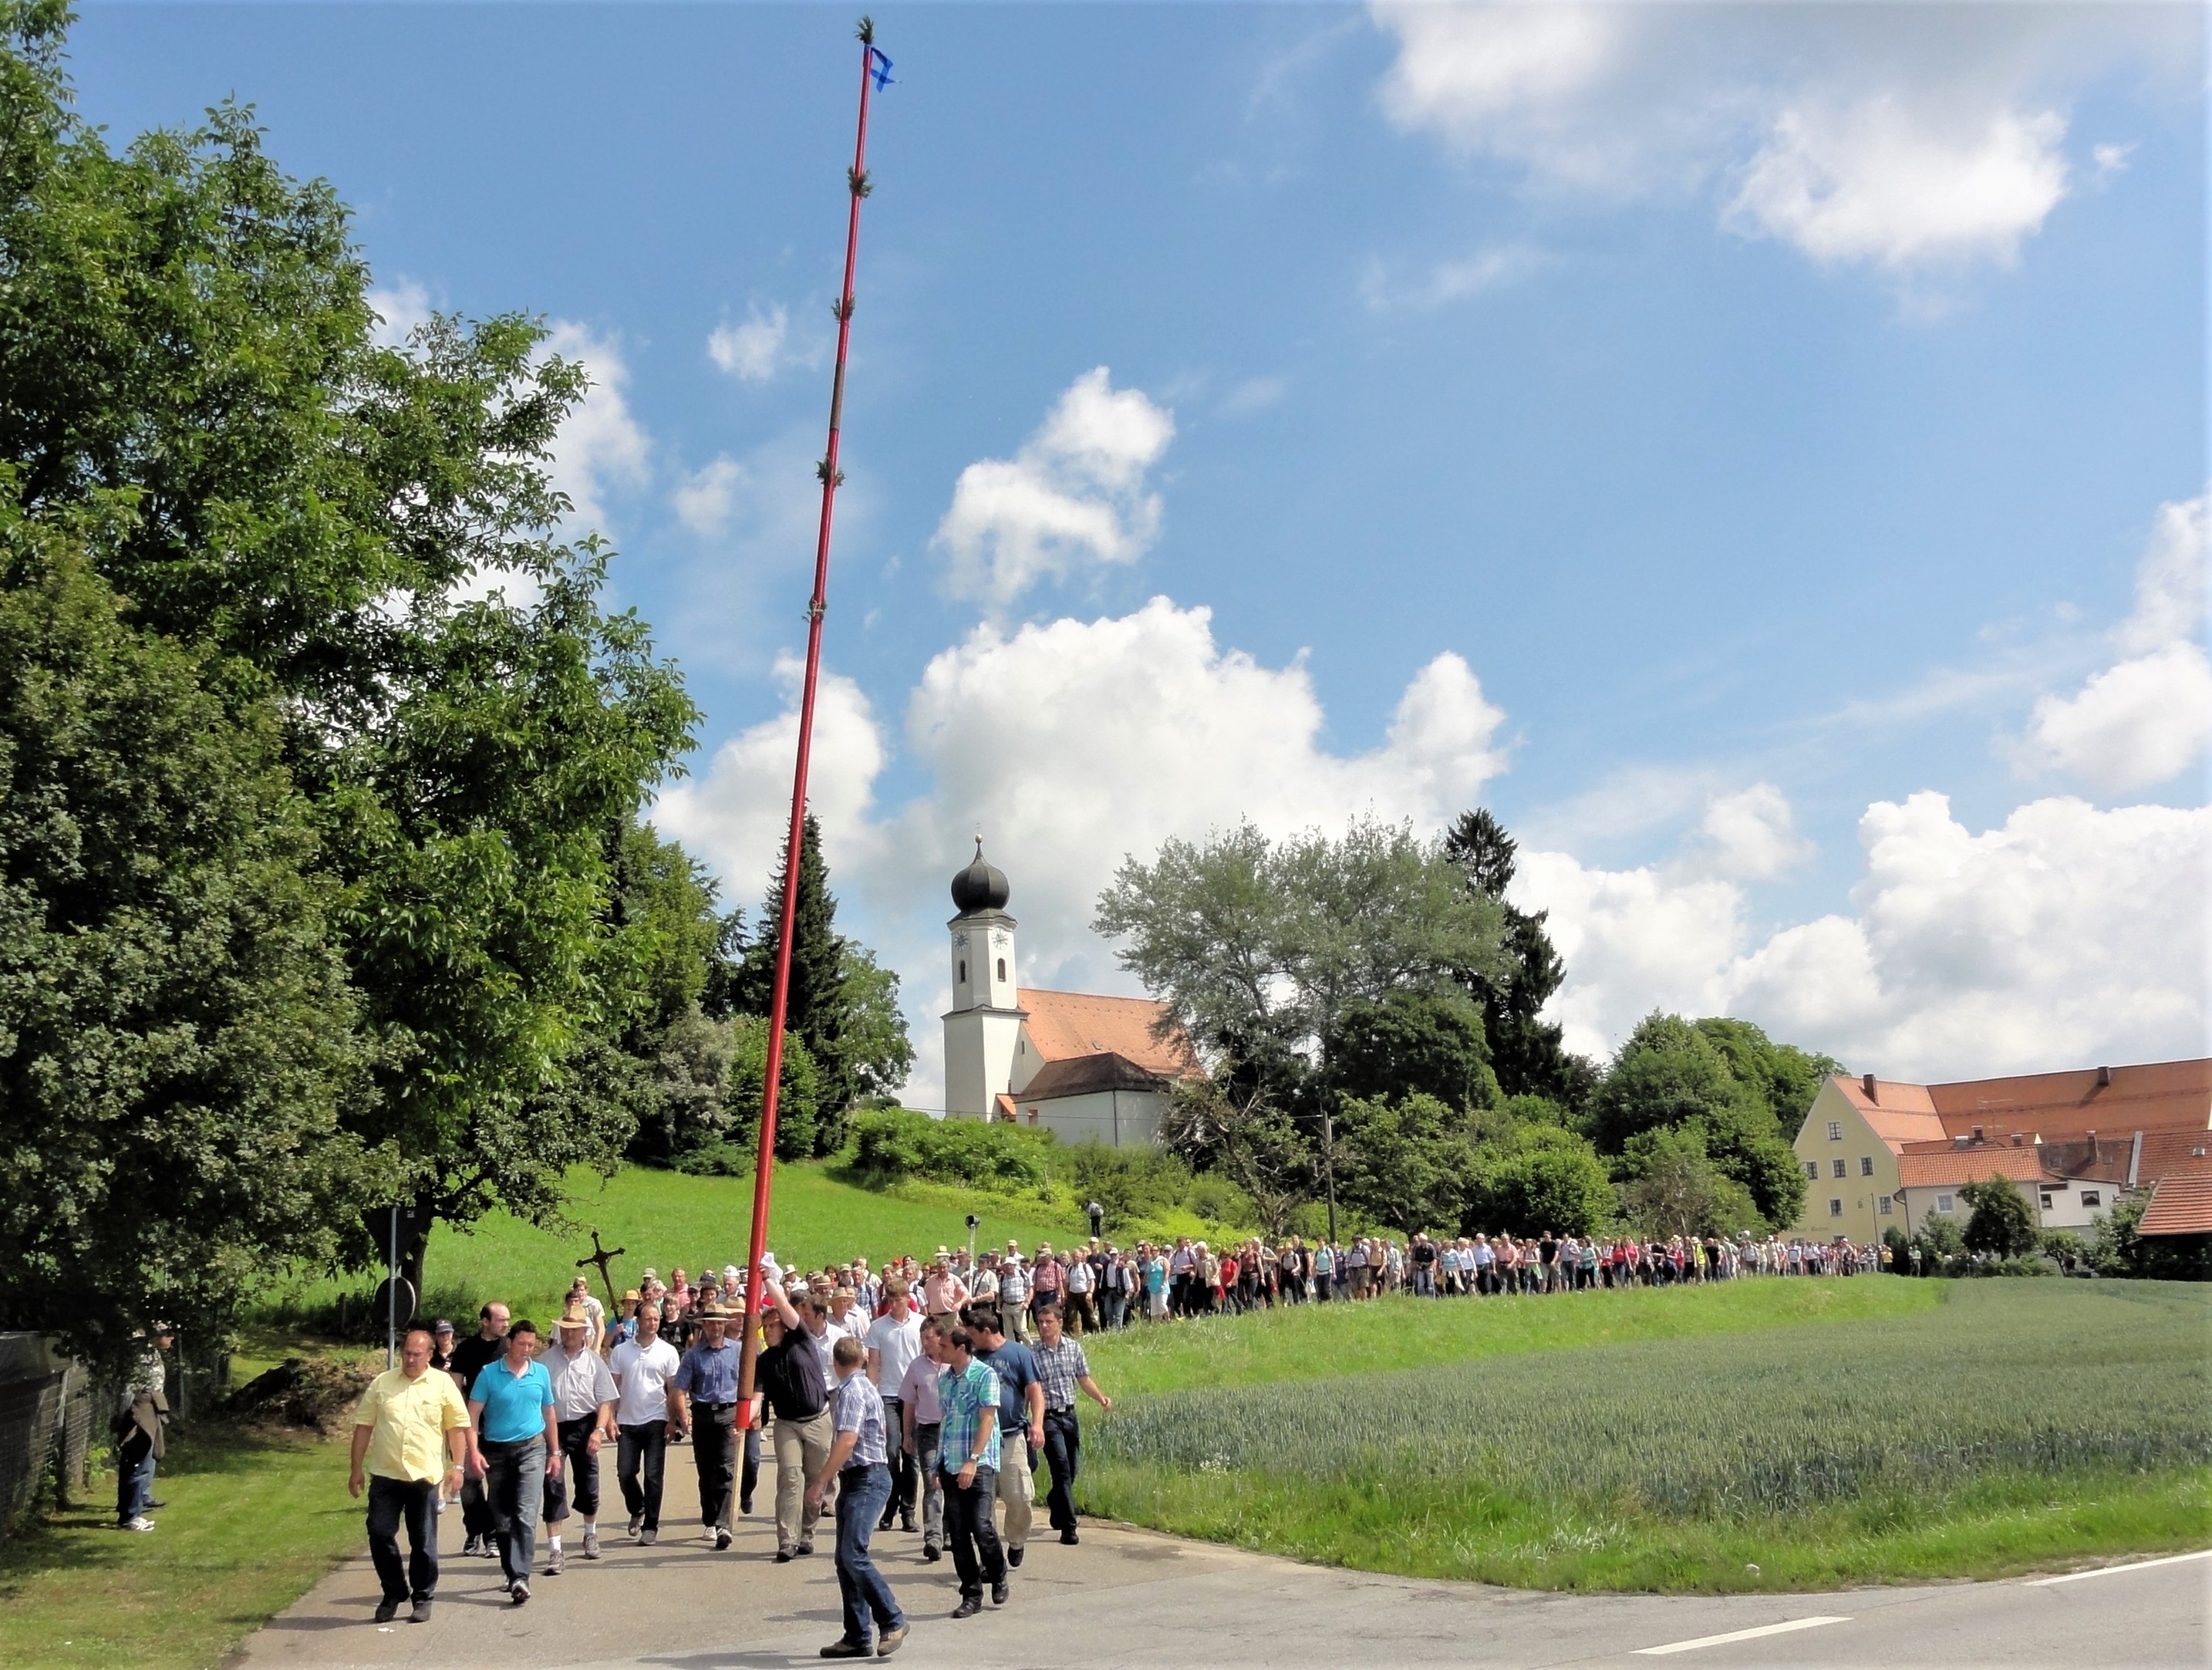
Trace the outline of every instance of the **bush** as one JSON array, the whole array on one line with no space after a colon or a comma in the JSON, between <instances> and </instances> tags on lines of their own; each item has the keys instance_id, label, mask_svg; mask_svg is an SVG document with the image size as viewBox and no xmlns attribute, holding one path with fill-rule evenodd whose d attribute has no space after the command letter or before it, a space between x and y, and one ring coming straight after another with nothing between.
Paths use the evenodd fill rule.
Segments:
<instances>
[{"instance_id":1,"label":"bush","mask_svg":"<svg viewBox=\"0 0 2212 1670\"><path fill-rule=\"evenodd\" d=\"M1193 1187L1194 1177L1185 1163L1167 1151L1148 1147L1115 1149L1094 1139L1059 1150L1054 1156L1057 1169L1071 1187L1079 1205L1095 1200L1104 1208L1107 1224L1115 1226L1158 1216L1185 1205Z\"/></svg>"},{"instance_id":2,"label":"bush","mask_svg":"<svg viewBox=\"0 0 2212 1670\"><path fill-rule=\"evenodd\" d=\"M1000 1189L1041 1187L1049 1175L1045 1156L1049 1133L1032 1133L1003 1123L950 1119L939 1120L911 1110L897 1109L860 1113L851 1120L855 1140L852 1168L871 1182L879 1183L909 1177Z\"/></svg>"},{"instance_id":3,"label":"bush","mask_svg":"<svg viewBox=\"0 0 2212 1670\"><path fill-rule=\"evenodd\" d=\"M2030 1252L2037 1242L2036 1227L2026 1200L2018 1187L2008 1178L1999 1177L1962 1186L1959 1196L1971 1210L1962 1238L1967 1249L2007 1260L2017 1260Z\"/></svg>"}]
</instances>

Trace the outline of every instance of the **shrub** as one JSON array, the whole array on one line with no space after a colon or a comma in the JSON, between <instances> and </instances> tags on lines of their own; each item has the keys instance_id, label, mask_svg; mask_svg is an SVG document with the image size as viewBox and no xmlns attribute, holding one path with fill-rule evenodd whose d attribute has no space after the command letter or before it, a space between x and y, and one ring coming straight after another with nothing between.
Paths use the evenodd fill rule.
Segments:
<instances>
[{"instance_id":1,"label":"shrub","mask_svg":"<svg viewBox=\"0 0 2212 1670\"><path fill-rule=\"evenodd\" d=\"M1094 1139L1058 1150L1054 1157L1060 1172L1077 1195L1079 1205L1095 1199L1104 1208L1108 1224L1115 1225L1158 1216L1185 1205L1194 1181L1188 1165L1170 1152L1148 1147L1115 1149Z\"/></svg>"},{"instance_id":2,"label":"shrub","mask_svg":"<svg viewBox=\"0 0 2212 1670\"><path fill-rule=\"evenodd\" d=\"M939 1120L910 1109L863 1112L851 1120L855 1139L853 1169L872 1182L916 1177L940 1182L1000 1188L1037 1188L1048 1181L1046 1148L1049 1134L1032 1133L1001 1123L950 1119Z\"/></svg>"},{"instance_id":3,"label":"shrub","mask_svg":"<svg viewBox=\"0 0 2212 1670\"><path fill-rule=\"evenodd\" d=\"M1959 1196L1971 1209L1962 1239L1969 1250L2005 1259L2016 1259L2032 1251L2037 1241L2036 1228L2026 1200L2018 1187L2008 1178L1999 1177L1963 1185Z\"/></svg>"}]
</instances>

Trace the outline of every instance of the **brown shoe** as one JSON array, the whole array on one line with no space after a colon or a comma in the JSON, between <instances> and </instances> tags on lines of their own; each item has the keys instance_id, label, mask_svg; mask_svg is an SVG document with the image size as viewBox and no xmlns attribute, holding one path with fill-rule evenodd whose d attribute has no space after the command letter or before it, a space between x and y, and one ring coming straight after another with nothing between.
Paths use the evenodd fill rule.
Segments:
<instances>
[{"instance_id":1,"label":"brown shoe","mask_svg":"<svg viewBox=\"0 0 2212 1670\"><path fill-rule=\"evenodd\" d=\"M892 1655L904 1641L908 1632L908 1625L902 1624L896 1629L884 1631L880 1635L876 1650L878 1657L887 1657Z\"/></svg>"}]
</instances>

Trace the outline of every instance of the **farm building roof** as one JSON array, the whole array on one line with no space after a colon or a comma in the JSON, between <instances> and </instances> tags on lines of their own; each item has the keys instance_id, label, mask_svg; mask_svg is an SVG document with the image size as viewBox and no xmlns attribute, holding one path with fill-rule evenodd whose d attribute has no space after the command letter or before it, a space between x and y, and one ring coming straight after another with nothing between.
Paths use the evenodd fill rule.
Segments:
<instances>
[{"instance_id":1,"label":"farm building roof","mask_svg":"<svg viewBox=\"0 0 2212 1670\"><path fill-rule=\"evenodd\" d=\"M2002 1176L2021 1182L2041 1182L2050 1179L2038 1151L2033 1147L2013 1147L1949 1148L1927 1152L1907 1152L1898 1157L1900 1187L1918 1187L1965 1184Z\"/></svg>"},{"instance_id":2,"label":"farm building roof","mask_svg":"<svg viewBox=\"0 0 2212 1670\"><path fill-rule=\"evenodd\" d=\"M2148 1237L2212 1233L2212 1175L2167 1176L2157 1184L2139 1225L2139 1233Z\"/></svg>"}]
</instances>

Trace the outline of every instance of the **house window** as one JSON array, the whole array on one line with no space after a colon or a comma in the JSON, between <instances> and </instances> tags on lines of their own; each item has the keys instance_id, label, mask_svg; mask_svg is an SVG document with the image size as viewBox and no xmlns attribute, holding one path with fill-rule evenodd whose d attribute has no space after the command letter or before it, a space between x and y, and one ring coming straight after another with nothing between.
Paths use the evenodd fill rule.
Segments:
<instances>
[{"instance_id":1,"label":"house window","mask_svg":"<svg viewBox=\"0 0 2212 1670\"><path fill-rule=\"evenodd\" d=\"M1881 1215L1893 1215L1893 1198L1885 1194L1878 1197L1878 1209Z\"/></svg>"},{"instance_id":2,"label":"house window","mask_svg":"<svg viewBox=\"0 0 2212 1670\"><path fill-rule=\"evenodd\" d=\"M1003 983L1006 978L1006 969L1005 958L998 958L996 963L997 980Z\"/></svg>"},{"instance_id":3,"label":"house window","mask_svg":"<svg viewBox=\"0 0 2212 1670\"><path fill-rule=\"evenodd\" d=\"M1843 1138L1842 1123L1838 1120L1827 1121L1827 1139L1832 1141L1841 1141Z\"/></svg>"},{"instance_id":4,"label":"house window","mask_svg":"<svg viewBox=\"0 0 2212 1670\"><path fill-rule=\"evenodd\" d=\"M1832 1176L1837 1179L1844 1179L1848 1174L1847 1162L1838 1157L1832 1162Z\"/></svg>"},{"instance_id":5,"label":"house window","mask_svg":"<svg viewBox=\"0 0 2212 1670\"><path fill-rule=\"evenodd\" d=\"M1803 1163L1806 1178L1809 1181L1817 1181L1819 1176L1819 1166L1817 1162L1808 1162Z\"/></svg>"},{"instance_id":6,"label":"house window","mask_svg":"<svg viewBox=\"0 0 2212 1670\"><path fill-rule=\"evenodd\" d=\"M1872 1177L1875 1174L1875 1167L1872 1157L1862 1157L1859 1164L1859 1175L1863 1177Z\"/></svg>"},{"instance_id":7,"label":"house window","mask_svg":"<svg viewBox=\"0 0 2212 1670\"><path fill-rule=\"evenodd\" d=\"M2080 1197L2081 1206L2086 1209L2100 1207L2101 1197L2100 1192L2083 1190Z\"/></svg>"},{"instance_id":8,"label":"house window","mask_svg":"<svg viewBox=\"0 0 2212 1670\"><path fill-rule=\"evenodd\" d=\"M1936 1210L1940 1212L1949 1213L1954 1211L1954 1196L1948 1193L1937 1195Z\"/></svg>"},{"instance_id":9,"label":"house window","mask_svg":"<svg viewBox=\"0 0 2212 1670\"><path fill-rule=\"evenodd\" d=\"M1829 1214L1832 1218L1839 1218L1843 1214L1844 1209L1842 1199L1832 1197L1829 1202Z\"/></svg>"}]
</instances>

